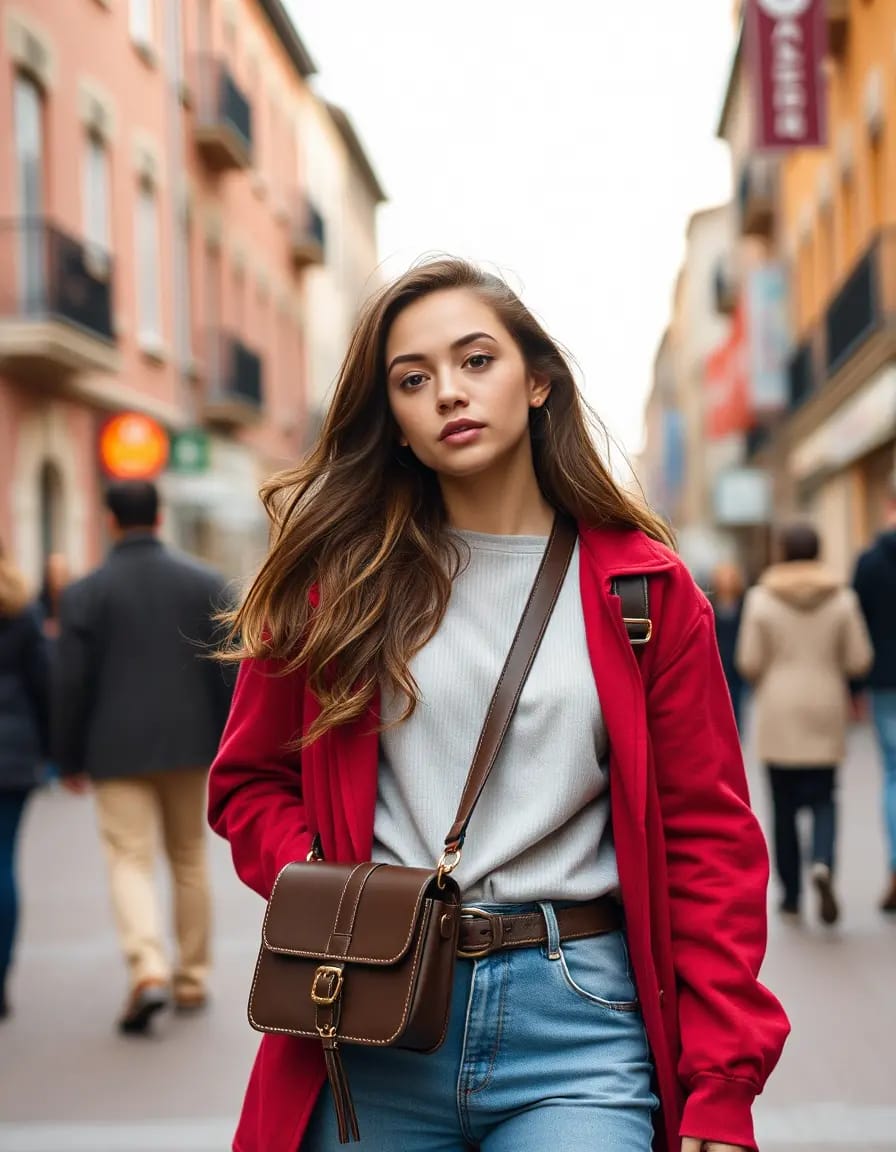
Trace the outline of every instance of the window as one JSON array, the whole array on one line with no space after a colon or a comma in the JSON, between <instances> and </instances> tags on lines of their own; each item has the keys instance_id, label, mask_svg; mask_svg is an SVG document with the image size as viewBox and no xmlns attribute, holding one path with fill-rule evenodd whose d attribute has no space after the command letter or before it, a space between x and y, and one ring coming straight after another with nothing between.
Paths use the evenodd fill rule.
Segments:
<instances>
[{"instance_id":1,"label":"window","mask_svg":"<svg viewBox=\"0 0 896 1152\"><path fill-rule=\"evenodd\" d=\"M37 84L26 75L18 74L15 81L14 106L15 139L18 203L21 214L38 216L42 214L43 194L43 143L42 120L42 96Z\"/></svg>"},{"instance_id":2,"label":"window","mask_svg":"<svg viewBox=\"0 0 896 1152\"><path fill-rule=\"evenodd\" d=\"M84 207L84 236L92 258L104 258L111 249L109 202L109 170L108 153L103 141L94 134L87 137L84 165L83 203Z\"/></svg>"},{"instance_id":3,"label":"window","mask_svg":"<svg viewBox=\"0 0 896 1152\"><path fill-rule=\"evenodd\" d=\"M31 78L23 74L16 74L13 100L17 207L22 220L17 231L18 241L18 279L20 306L27 315L41 312L44 305L44 254L45 238L42 218L43 208L43 136L42 97L40 89Z\"/></svg>"},{"instance_id":4,"label":"window","mask_svg":"<svg viewBox=\"0 0 896 1152\"><path fill-rule=\"evenodd\" d=\"M152 44L154 40L153 32L154 28L154 5L153 0L130 0L130 32L132 40L137 44L147 46Z\"/></svg>"},{"instance_id":5,"label":"window","mask_svg":"<svg viewBox=\"0 0 896 1152\"><path fill-rule=\"evenodd\" d=\"M162 342L160 310L160 246L158 208L155 190L151 185L145 183L140 186L136 203L135 233L136 237L138 341L141 346L151 350L158 349Z\"/></svg>"}]
</instances>

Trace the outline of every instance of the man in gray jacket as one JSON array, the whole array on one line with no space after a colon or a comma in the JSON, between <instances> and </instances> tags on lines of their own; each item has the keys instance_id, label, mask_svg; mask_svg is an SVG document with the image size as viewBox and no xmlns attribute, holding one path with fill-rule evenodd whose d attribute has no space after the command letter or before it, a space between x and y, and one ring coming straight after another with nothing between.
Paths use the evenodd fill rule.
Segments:
<instances>
[{"instance_id":1,"label":"man in gray jacket","mask_svg":"<svg viewBox=\"0 0 896 1152\"><path fill-rule=\"evenodd\" d=\"M214 614L227 603L223 578L203 565L169 551L157 537L160 498L150 482L127 482L113 485L106 496L114 545L104 565L66 589L61 600L61 626L53 677L53 750L64 785L79 793L92 784L109 871L114 912L130 979L130 991L118 1027L127 1034L145 1033L153 1016L173 999L176 1010L195 1011L206 1005L209 960L210 906L205 837L206 776L228 714L232 685L211 655L216 633ZM154 872L157 825L172 872L178 959L172 976L163 943Z\"/></svg>"}]
</instances>

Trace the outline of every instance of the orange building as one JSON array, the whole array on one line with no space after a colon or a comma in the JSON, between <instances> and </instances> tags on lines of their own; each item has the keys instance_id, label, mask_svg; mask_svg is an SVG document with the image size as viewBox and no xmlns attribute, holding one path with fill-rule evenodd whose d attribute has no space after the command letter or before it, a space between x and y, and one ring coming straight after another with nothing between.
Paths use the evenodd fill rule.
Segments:
<instances>
[{"instance_id":1,"label":"orange building","mask_svg":"<svg viewBox=\"0 0 896 1152\"><path fill-rule=\"evenodd\" d=\"M798 507L818 519L830 556L846 573L856 553L880 527L887 481L896 466L896 80L894 76L896 5L889 0L853 0L838 6L840 19L829 60L829 138L827 148L790 153L782 162L780 193L780 243L790 267L795 348L790 364L790 411L785 430L787 465Z\"/></svg>"},{"instance_id":2,"label":"orange building","mask_svg":"<svg viewBox=\"0 0 896 1152\"><path fill-rule=\"evenodd\" d=\"M896 4L889 0L825 0L829 52L825 62L828 137L825 147L760 154L755 146L753 91L739 42L732 67L719 132L730 143L735 191L733 206L739 238L734 257L741 293L754 270L773 265L785 271L790 351L785 362L780 410L760 413L746 441L744 466L770 475L774 523L802 515L817 522L828 559L845 577L851 570L854 557L880 526L887 480L896 465L896 261L896 81L893 74Z\"/></svg>"},{"instance_id":3,"label":"orange building","mask_svg":"<svg viewBox=\"0 0 896 1152\"><path fill-rule=\"evenodd\" d=\"M353 277L359 291L344 295L353 310L375 265L374 216L382 192L344 113L319 102L307 84L315 66L279 0L10 0L0 10L0 116L11 162L0 166L0 534L34 581L49 550L65 551L76 573L98 560L104 546L100 507L104 478L97 453L100 430L112 412L129 409L155 417L171 435L171 464L162 477L169 538L237 573L251 566L267 535L256 496L260 479L297 458L307 443L309 406L315 390L307 330L333 324L333 317L309 314L310 282ZM322 115L332 123L333 166L353 188L327 186L328 201L316 200L308 141ZM358 203L353 187L360 180L365 199Z\"/></svg>"}]
</instances>

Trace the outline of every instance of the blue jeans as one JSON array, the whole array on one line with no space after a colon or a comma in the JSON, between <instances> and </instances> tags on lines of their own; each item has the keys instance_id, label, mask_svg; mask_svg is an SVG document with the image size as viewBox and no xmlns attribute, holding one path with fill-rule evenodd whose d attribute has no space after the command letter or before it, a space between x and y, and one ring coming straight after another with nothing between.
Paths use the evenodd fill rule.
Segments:
<instances>
[{"instance_id":1,"label":"blue jeans","mask_svg":"<svg viewBox=\"0 0 896 1152\"><path fill-rule=\"evenodd\" d=\"M650 1152L653 1129L651 1117L658 1103L651 1086L652 1065L632 977L624 935L620 931L560 944L553 905L542 904L550 938L546 946L499 952L478 961L458 960L450 1022L445 1043L430 1056L398 1050L344 1046L342 1052L358 1116L363 1151L465 1152L472 1147L487 1152L524 1152L552 1148L575 1152ZM340 1148L328 1085L321 1095L302 1146L303 1152L336 1152ZM511 907L488 905L488 910L508 912Z\"/></svg>"},{"instance_id":2,"label":"blue jeans","mask_svg":"<svg viewBox=\"0 0 896 1152\"><path fill-rule=\"evenodd\" d=\"M18 899L15 869L15 852L18 832L23 811L29 792L22 790L0 790L0 998L2 998L3 986L11 962L18 917Z\"/></svg>"},{"instance_id":3,"label":"blue jeans","mask_svg":"<svg viewBox=\"0 0 896 1152\"><path fill-rule=\"evenodd\" d=\"M891 870L896 874L896 690L876 690L871 692L872 712L882 756L884 772L884 789L883 800L890 866Z\"/></svg>"}]
</instances>

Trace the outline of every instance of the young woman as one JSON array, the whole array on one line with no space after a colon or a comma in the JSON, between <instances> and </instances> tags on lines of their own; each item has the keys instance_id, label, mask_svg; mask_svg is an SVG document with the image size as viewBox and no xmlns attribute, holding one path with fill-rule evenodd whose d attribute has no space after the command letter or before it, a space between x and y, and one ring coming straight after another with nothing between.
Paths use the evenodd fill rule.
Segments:
<instances>
[{"instance_id":1,"label":"young woman","mask_svg":"<svg viewBox=\"0 0 896 1152\"><path fill-rule=\"evenodd\" d=\"M656 1128L657 1148L697 1152L755 1148L750 1108L778 1057L789 1026L779 1004L756 979L765 948L766 849L748 800L735 723L715 643L712 610L670 548L664 527L618 487L596 453L569 367L555 344L505 283L463 261L444 259L416 268L380 292L366 308L353 337L320 441L304 464L270 483L264 495L273 523L272 550L233 623L243 658L231 714L210 780L210 823L229 840L240 878L266 898L282 866L305 858L316 834L329 861L377 861L432 867L442 851L488 704L557 512L573 516L580 526L576 554L494 771L471 823L457 878L466 904L502 917L535 912L538 942L458 961L450 1028L435 1055L343 1047L364 1148L499 1152L555 1147L568 1152L648 1152ZM320 1043L267 1034L262 1041L234 1144L236 1152L332 1152L338 1145ZM653 634L635 657L611 582L629 573L647 577ZM624 929L569 939L566 908L623 907Z\"/></svg>"}]
</instances>

